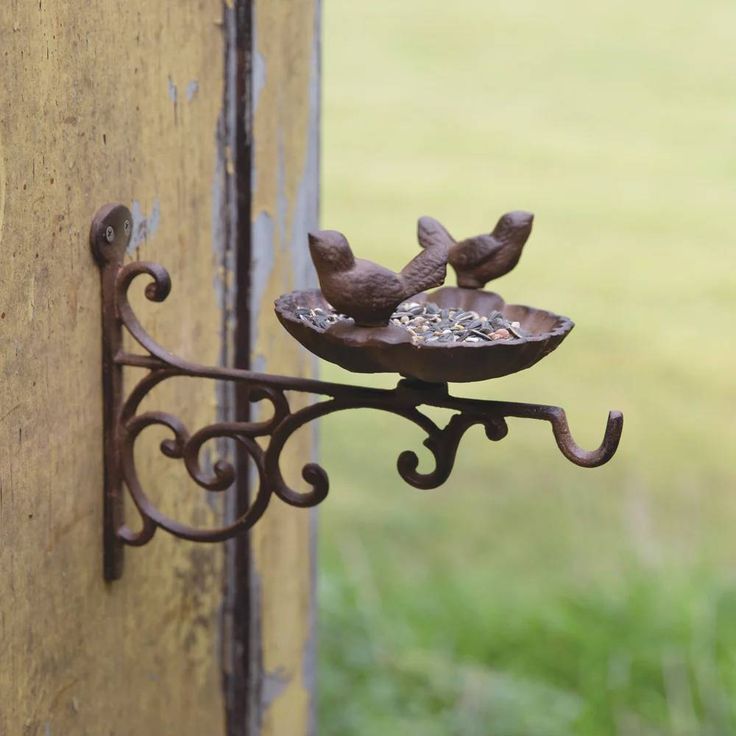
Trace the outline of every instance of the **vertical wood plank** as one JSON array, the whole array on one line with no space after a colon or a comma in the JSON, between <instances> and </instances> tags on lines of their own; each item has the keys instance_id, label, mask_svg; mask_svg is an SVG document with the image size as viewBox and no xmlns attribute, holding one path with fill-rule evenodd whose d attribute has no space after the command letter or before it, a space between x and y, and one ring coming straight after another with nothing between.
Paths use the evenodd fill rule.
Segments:
<instances>
[{"instance_id":1,"label":"vertical wood plank","mask_svg":"<svg viewBox=\"0 0 736 736\"><path fill-rule=\"evenodd\" d=\"M315 0L296 0L287 4L258 0L253 3L253 136L252 179L251 366L256 370L306 376L314 373L314 362L278 325L273 314L273 300L285 291L313 286L313 273L308 256L306 233L317 224L319 151L319 3ZM276 498L251 536L251 692L248 736L297 736L314 733L313 719L315 512L287 507ZM302 467L314 453L314 427L297 434L285 449L283 457L286 478L297 485ZM291 397L293 409L299 408L300 397Z\"/></svg>"},{"instance_id":2,"label":"vertical wood plank","mask_svg":"<svg viewBox=\"0 0 736 736\"><path fill-rule=\"evenodd\" d=\"M165 304L143 312L150 331L175 352L205 362L221 362L228 286L220 203L228 153L218 139L223 95L223 12L220 0L172 3L161 0L93 0L80 4L61 0L9 1L0 4L0 491L0 734L11 736L77 736L212 735L224 732L218 633L223 548L190 544L159 534L148 547L128 551L123 580L106 586L101 575L102 482L99 275L86 243L90 220L97 207L112 199L132 205L136 219L136 247L130 257L159 260L171 270L175 290ZM154 448L159 438L152 435L141 458L146 485L166 510L182 520L203 525L217 522L220 511ZM179 411L192 428L215 419L219 399L213 384L181 381L157 392L151 406Z\"/></svg>"}]
</instances>

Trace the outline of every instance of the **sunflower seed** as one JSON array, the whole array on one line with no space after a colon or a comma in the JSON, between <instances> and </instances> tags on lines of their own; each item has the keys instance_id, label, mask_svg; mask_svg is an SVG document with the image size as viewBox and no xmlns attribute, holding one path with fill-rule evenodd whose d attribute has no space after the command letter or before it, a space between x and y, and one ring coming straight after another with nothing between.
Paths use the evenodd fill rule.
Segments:
<instances>
[{"instance_id":1,"label":"sunflower seed","mask_svg":"<svg viewBox=\"0 0 736 736\"><path fill-rule=\"evenodd\" d=\"M508 324L506 320L499 315L489 319L489 324L494 331L503 328Z\"/></svg>"},{"instance_id":2,"label":"sunflower seed","mask_svg":"<svg viewBox=\"0 0 736 736\"><path fill-rule=\"evenodd\" d=\"M511 322L506 328L514 337L518 338L522 338L526 337L526 333L521 328L518 322Z\"/></svg>"},{"instance_id":3,"label":"sunflower seed","mask_svg":"<svg viewBox=\"0 0 736 736\"><path fill-rule=\"evenodd\" d=\"M407 330L413 344L452 343L465 342L470 343L493 342L500 340L515 338L523 338L528 335L517 321L509 321L497 310L493 310L486 317L473 310L465 310L455 307L440 307L433 303L405 302L396 309L389 320L389 326ZM339 322L351 319L331 308L299 306L293 312L298 319L312 325L315 329L323 330Z\"/></svg>"}]
</instances>

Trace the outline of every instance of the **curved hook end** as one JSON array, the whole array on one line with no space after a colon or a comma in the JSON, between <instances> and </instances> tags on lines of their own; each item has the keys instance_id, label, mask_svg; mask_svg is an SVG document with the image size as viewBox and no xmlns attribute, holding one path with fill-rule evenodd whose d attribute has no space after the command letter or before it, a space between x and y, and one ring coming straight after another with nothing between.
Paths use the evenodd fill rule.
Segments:
<instances>
[{"instance_id":1,"label":"curved hook end","mask_svg":"<svg viewBox=\"0 0 736 736\"><path fill-rule=\"evenodd\" d=\"M608 462L615 454L618 448L622 434L624 417L622 412L617 410L609 411L606 427L602 443L597 449L590 451L585 450L578 446L572 437L564 410L558 409L549 416L553 429L555 439L563 455L576 465L589 468L598 467Z\"/></svg>"}]
</instances>

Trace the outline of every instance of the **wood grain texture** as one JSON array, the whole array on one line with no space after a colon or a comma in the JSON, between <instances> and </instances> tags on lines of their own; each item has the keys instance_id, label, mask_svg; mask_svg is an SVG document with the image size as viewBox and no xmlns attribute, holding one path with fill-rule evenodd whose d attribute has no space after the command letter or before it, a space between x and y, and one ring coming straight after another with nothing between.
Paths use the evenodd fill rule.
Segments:
<instances>
[{"instance_id":1,"label":"wood grain texture","mask_svg":"<svg viewBox=\"0 0 736 736\"><path fill-rule=\"evenodd\" d=\"M176 353L205 362L217 362L220 356L221 299L216 292L228 279L217 268L217 201L223 155L218 151L217 132L223 93L221 4L218 0L171 3L160 0L92 0L81 5L58 0L10 1L0 4L0 514L0 735L5 736L179 736L223 733L223 716L218 655L218 611L221 583L221 547L194 545L160 534L144 549L128 551L123 580L106 586L101 571L102 432L101 419L99 277L87 241L90 220L97 207L112 199L131 205L137 216L137 249L130 255L166 263L174 279L174 292L165 305L141 307L151 332ZM147 486L162 486L154 496L168 511L189 522L211 524L219 513L196 487L177 482L185 476L157 452L152 436L140 458ZM194 428L217 414L214 385L182 381L159 391L149 405L177 409Z\"/></svg>"},{"instance_id":2,"label":"wood grain texture","mask_svg":"<svg viewBox=\"0 0 736 736\"><path fill-rule=\"evenodd\" d=\"M307 231L316 227L318 198L319 66L319 3L309 0L282 3L258 0L254 3L252 227L252 368L305 376L314 373L314 361L277 325L272 304L282 292L314 285L315 277L308 255ZM314 534L315 512L287 507L276 499L252 534L252 602L253 650L249 736L297 736L314 733L313 712L314 626ZM302 467L314 455L314 429L299 432L285 448L283 459L286 479L298 485ZM292 408L298 408L299 397L291 396Z\"/></svg>"}]
</instances>

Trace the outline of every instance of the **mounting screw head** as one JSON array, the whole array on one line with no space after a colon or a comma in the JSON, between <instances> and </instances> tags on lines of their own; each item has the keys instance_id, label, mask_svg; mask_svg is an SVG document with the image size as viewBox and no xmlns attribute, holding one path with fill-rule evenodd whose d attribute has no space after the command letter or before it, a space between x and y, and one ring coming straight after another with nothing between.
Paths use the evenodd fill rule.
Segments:
<instances>
[{"instance_id":1,"label":"mounting screw head","mask_svg":"<svg viewBox=\"0 0 736 736\"><path fill-rule=\"evenodd\" d=\"M122 204L110 203L99 209L93 219L90 230L90 242L93 253L100 266L111 264L122 265L129 242L131 238L133 226L133 219L130 210Z\"/></svg>"}]
</instances>

